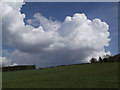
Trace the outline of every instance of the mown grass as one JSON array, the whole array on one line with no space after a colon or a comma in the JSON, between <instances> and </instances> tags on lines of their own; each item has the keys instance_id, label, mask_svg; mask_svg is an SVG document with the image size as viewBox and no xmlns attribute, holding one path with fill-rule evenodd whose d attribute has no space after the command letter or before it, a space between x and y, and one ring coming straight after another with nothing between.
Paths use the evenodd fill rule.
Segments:
<instances>
[{"instance_id":1,"label":"mown grass","mask_svg":"<svg viewBox=\"0 0 120 90\"><path fill-rule=\"evenodd\" d=\"M36 70L32 70L16 71L4 72L2 73L3 77L1 78L3 78L2 82L3 88L118 88L118 63L116 62L112 63L100 63L92 64L74 65L63 66L61 67L49 68Z\"/></svg>"}]
</instances>

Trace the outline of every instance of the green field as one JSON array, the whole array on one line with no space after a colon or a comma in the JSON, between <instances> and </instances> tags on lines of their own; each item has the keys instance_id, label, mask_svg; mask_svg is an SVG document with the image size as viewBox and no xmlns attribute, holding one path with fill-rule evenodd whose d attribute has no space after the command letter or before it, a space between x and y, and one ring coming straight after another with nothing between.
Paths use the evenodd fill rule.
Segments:
<instances>
[{"instance_id":1,"label":"green field","mask_svg":"<svg viewBox=\"0 0 120 90\"><path fill-rule=\"evenodd\" d=\"M2 73L3 77L2 84L3 84L3 88L118 88L118 63L116 62L112 63L103 63L89 64L75 65L71 65L58 67L52 68L48 68L36 70L32 70L16 71L4 72Z\"/></svg>"}]
</instances>

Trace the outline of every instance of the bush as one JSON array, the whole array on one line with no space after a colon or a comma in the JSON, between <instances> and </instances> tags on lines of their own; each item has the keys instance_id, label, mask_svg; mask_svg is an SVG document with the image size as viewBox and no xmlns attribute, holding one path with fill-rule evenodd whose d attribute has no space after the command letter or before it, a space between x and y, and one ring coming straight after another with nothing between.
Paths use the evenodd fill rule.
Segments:
<instances>
[{"instance_id":1,"label":"bush","mask_svg":"<svg viewBox=\"0 0 120 90\"><path fill-rule=\"evenodd\" d=\"M93 63L97 63L97 59L95 58L91 58L90 62Z\"/></svg>"}]
</instances>

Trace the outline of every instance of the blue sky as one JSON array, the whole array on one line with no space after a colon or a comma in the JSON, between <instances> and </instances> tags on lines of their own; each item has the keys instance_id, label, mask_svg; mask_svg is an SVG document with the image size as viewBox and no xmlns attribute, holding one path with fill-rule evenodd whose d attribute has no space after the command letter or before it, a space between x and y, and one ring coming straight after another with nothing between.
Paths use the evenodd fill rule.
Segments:
<instances>
[{"instance_id":1,"label":"blue sky","mask_svg":"<svg viewBox=\"0 0 120 90\"><path fill-rule=\"evenodd\" d=\"M55 20L62 21L64 20L66 16L71 16L75 13L85 13L85 15L89 18L87 19L93 20L94 18L98 18L105 22L109 25L109 29L111 41L110 42L109 47L105 47L106 52L107 51L111 51L112 55L114 55L118 53L118 35L117 37L118 31L118 8L117 3L109 3L111 2L104 3L106 2L101 3L97 3L87 2L88 3L76 2L77 3L69 2L63 3L61 2L57 3L53 2L49 2L45 3L41 2L26 2L26 3L22 8L21 13L23 13L27 16L26 17L24 20L27 25L26 20L29 19L33 18L33 15L38 12L42 14L44 16L48 18L51 17ZM7 49L12 50L15 48L12 48L6 45L3 45L3 49Z\"/></svg>"},{"instance_id":2,"label":"blue sky","mask_svg":"<svg viewBox=\"0 0 120 90\"><path fill-rule=\"evenodd\" d=\"M88 18L92 20L95 18L97 18L102 19L100 20L107 22L105 23L109 24L109 29L111 41L110 40L110 45L109 47L105 47L106 51L111 51L112 55L114 55L118 53L118 34L117 36L118 32L118 3L108 2L104 3L106 2L97 3L93 2L74 2L76 3L71 2L61 3L63 2L59 3L54 3L56 2L52 3L53 2L49 3L50 2L46 3L35 2L33 3L27 2L23 7L21 11L21 12L26 14L26 16L25 21L30 18L33 18L34 13L38 12L42 14L43 16L48 17L46 18L52 17L57 20L62 21L64 20L67 15L71 16L75 13L85 13Z\"/></svg>"}]
</instances>

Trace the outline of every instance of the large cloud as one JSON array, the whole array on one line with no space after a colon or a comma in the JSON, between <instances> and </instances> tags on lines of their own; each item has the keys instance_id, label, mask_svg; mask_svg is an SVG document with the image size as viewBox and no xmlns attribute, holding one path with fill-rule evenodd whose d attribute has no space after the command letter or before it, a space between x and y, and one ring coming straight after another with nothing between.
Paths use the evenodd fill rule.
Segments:
<instances>
[{"instance_id":1,"label":"large cloud","mask_svg":"<svg viewBox=\"0 0 120 90\"><path fill-rule=\"evenodd\" d=\"M21 8L24 3L20 2L19 3L15 2L17 3L3 3L3 7L4 7L2 11L3 13L2 17L3 21L2 27L3 29L3 43L4 43L13 47L17 49L10 54L10 59L15 62L19 64L35 64L39 67L40 67L63 64L72 63L79 63L88 61L91 57L97 57L111 52L105 52L105 51L104 47L109 45L109 41L110 41L109 37L109 33L108 31L109 27L107 23L103 22L99 19L89 20L84 13L80 14L81 13L75 13L72 17L67 15L64 21L65 22L61 22L56 20L48 19L39 13L34 14L34 19L29 19L28 22L31 25L25 25L24 21L23 20L25 17L25 15L20 13ZM38 28L33 28L34 24L36 21L40 24Z\"/></svg>"},{"instance_id":2,"label":"large cloud","mask_svg":"<svg viewBox=\"0 0 120 90\"><path fill-rule=\"evenodd\" d=\"M0 67L8 65L11 65L12 64L10 60L8 60L4 57L0 57Z\"/></svg>"}]
</instances>

